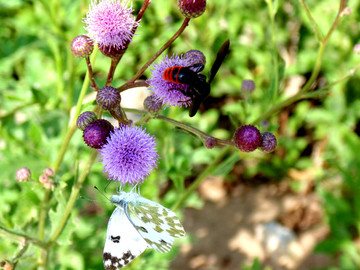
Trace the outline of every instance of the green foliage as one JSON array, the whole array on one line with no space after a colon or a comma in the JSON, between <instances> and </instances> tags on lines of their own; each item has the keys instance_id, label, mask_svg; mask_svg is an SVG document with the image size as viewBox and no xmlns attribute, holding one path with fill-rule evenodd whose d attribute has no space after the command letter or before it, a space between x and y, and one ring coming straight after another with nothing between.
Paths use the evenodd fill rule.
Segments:
<instances>
[{"instance_id":1,"label":"green foliage","mask_svg":"<svg viewBox=\"0 0 360 270\"><path fill-rule=\"evenodd\" d=\"M141 194L168 207L177 207L180 200L186 205L201 208L202 202L194 191L202 173L221 175L228 181L240 182L232 168L242 166L244 179L262 178L280 182L287 176L290 169L305 170L314 168L318 169L316 193L322 198L325 218L331 233L314 251L331 255L336 263L330 269L360 269L360 257L358 245L360 217L360 109L359 74L355 72L360 58L351 51L359 35L357 11L360 4L349 0L353 15L343 16L326 45L321 67L317 68L321 41L299 1L275 1L270 10L269 1L208 1L207 11L198 18L190 21L188 28L164 53L180 54L192 49L200 49L207 57L206 73L210 68L218 49L225 40L230 39L231 51L213 82L211 94L201 112L190 120L187 109L168 108L160 113L224 140L231 140L233 132L242 124L254 123L263 131L275 132L280 150L274 154L265 154L258 151L247 154L228 148L206 149L199 138L160 120L152 119L146 124L147 132L156 137L158 152L161 158L158 168L141 187ZM86 71L85 60L73 57L70 50L71 41L77 35L84 34L82 22L90 1L44 1L0 0L0 41L0 196L1 200L0 213L0 260L12 261L20 269L102 269L102 252L108 219L114 207L92 188L95 184L103 191L107 184L102 165L91 159L91 149L85 146L79 129L71 136L70 142L66 139L80 94ZM134 38L115 73L113 84L117 88L130 79L179 28L183 19L176 6L176 1L152 1L145 14ZM163 255L150 250L129 265L128 269L169 269L171 260L180 252L179 245L191 241L187 238L176 242L171 252ZM339 4L338 0L306 2L322 36L326 36L334 21ZM99 86L105 85L110 60L99 53L92 63L95 80ZM303 86L294 89L288 86L296 81L296 75L308 81L311 73L315 74L309 91L298 99L289 101ZM52 179L55 186L49 194L38 180L46 167L55 168L56 174ZM14 175L17 169L24 166L32 170L32 181L18 183ZM241 82L245 79L253 79L256 85L255 91L247 96L241 92ZM322 142L325 146L320 158L324 165L319 167L313 156L317 145ZM92 110L96 105L90 97L92 90L88 89L82 110ZM249 267L244 265L242 269L266 269L257 258ZM314 94L324 91L321 99L307 98L306 94ZM27 249L21 254L22 236L28 239ZM111 194L116 192L116 185L110 184L106 191ZM80 195L99 201L95 203L80 199ZM138 11L143 1L133 2L134 9ZM45 214L43 232L40 228L41 214ZM62 159L62 146L68 143ZM262 124L262 119L270 122L268 127ZM64 215L73 201L68 217ZM149 68L143 75L148 78L150 74ZM51 239L59 229L59 237ZM266 115L272 108L278 108L270 114ZM87 164L92 165L87 175ZM349 73L355 66L354 75ZM84 181L77 186L82 176Z\"/></svg>"}]
</instances>

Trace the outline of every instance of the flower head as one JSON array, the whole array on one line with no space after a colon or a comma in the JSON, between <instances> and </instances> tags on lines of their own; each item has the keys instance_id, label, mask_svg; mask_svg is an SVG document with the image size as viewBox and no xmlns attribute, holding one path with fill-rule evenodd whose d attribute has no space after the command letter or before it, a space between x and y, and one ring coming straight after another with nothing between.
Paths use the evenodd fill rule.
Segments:
<instances>
[{"instance_id":1,"label":"flower head","mask_svg":"<svg viewBox=\"0 0 360 270\"><path fill-rule=\"evenodd\" d=\"M21 167L23 168L19 168L16 172L16 178L19 182L23 182L27 181L31 179L31 173L30 169L29 169L26 167Z\"/></svg>"},{"instance_id":2,"label":"flower head","mask_svg":"<svg viewBox=\"0 0 360 270\"><path fill-rule=\"evenodd\" d=\"M74 38L71 44L71 50L74 56L75 55L76 57L80 57L84 58L90 55L93 51L94 47L93 42L88 36L85 35L81 35Z\"/></svg>"},{"instance_id":3,"label":"flower head","mask_svg":"<svg viewBox=\"0 0 360 270\"><path fill-rule=\"evenodd\" d=\"M193 61L189 58L186 58L182 56L175 55L171 58L164 56L162 61L153 65L151 69L152 73L150 79L147 80L150 89L155 98L161 99L166 106L176 106L181 107L183 106L188 107L191 103L190 98L183 94L181 91L185 92L188 91L189 86L185 84L174 83L169 81L164 80L163 75L164 71L168 68L176 66L184 66L186 67L191 65Z\"/></svg>"},{"instance_id":4,"label":"flower head","mask_svg":"<svg viewBox=\"0 0 360 270\"><path fill-rule=\"evenodd\" d=\"M249 93L254 91L255 87L255 85L254 81L250 80L244 80L242 81L242 85L241 87L243 91L249 92Z\"/></svg>"},{"instance_id":5,"label":"flower head","mask_svg":"<svg viewBox=\"0 0 360 270\"><path fill-rule=\"evenodd\" d=\"M110 122L104 119L97 119L87 125L83 132L83 137L86 144L91 147L95 149L99 149L100 148L105 144L110 133L114 128L113 127Z\"/></svg>"},{"instance_id":6,"label":"flower head","mask_svg":"<svg viewBox=\"0 0 360 270\"><path fill-rule=\"evenodd\" d=\"M120 105L121 98L119 93L116 89L116 88L109 86L105 86L98 91L96 98L97 102L101 108L103 108L105 110L109 110L115 108L119 103Z\"/></svg>"},{"instance_id":7,"label":"flower head","mask_svg":"<svg viewBox=\"0 0 360 270\"><path fill-rule=\"evenodd\" d=\"M262 135L261 143L260 146L260 150L264 152L270 153L270 152L274 151L277 145L277 140L276 138L272 133L268 132L264 132Z\"/></svg>"},{"instance_id":8,"label":"flower head","mask_svg":"<svg viewBox=\"0 0 360 270\"><path fill-rule=\"evenodd\" d=\"M104 172L107 172L111 180L119 181L123 185L128 183L132 185L142 183L144 180L156 166L157 161L159 157L155 149L155 138L147 134L141 127L131 126L121 126L112 132L111 132L107 143L99 150L101 161L104 166Z\"/></svg>"},{"instance_id":9,"label":"flower head","mask_svg":"<svg viewBox=\"0 0 360 270\"><path fill-rule=\"evenodd\" d=\"M251 152L255 150L260 146L261 140L261 134L259 130L255 127L251 125L245 125L237 129L237 130L234 135L234 141L237 147L242 151L247 152Z\"/></svg>"},{"instance_id":10,"label":"flower head","mask_svg":"<svg viewBox=\"0 0 360 270\"><path fill-rule=\"evenodd\" d=\"M153 95L149 95L151 96L146 97L143 104L144 105L144 109L149 112L153 114L157 114L161 109L163 105L162 101L157 98L156 99Z\"/></svg>"},{"instance_id":11,"label":"flower head","mask_svg":"<svg viewBox=\"0 0 360 270\"><path fill-rule=\"evenodd\" d=\"M86 111L82 113L81 113L78 118L76 123L78 128L82 130L84 130L87 126L90 123L97 119L97 117L95 113L91 111Z\"/></svg>"},{"instance_id":12,"label":"flower head","mask_svg":"<svg viewBox=\"0 0 360 270\"><path fill-rule=\"evenodd\" d=\"M84 19L86 26L85 28L88 32L89 37L93 39L99 46L100 50L104 51L105 47L109 53L112 49L117 50L125 49L133 36L133 28L138 26L139 23L132 14L133 10L131 6L127 8L129 1L125 0L122 4L120 0L100 0L99 2L96 0L91 3L89 11Z\"/></svg>"},{"instance_id":13,"label":"flower head","mask_svg":"<svg viewBox=\"0 0 360 270\"><path fill-rule=\"evenodd\" d=\"M195 18L203 14L206 8L206 0L179 0L178 2L178 6L180 10L181 13L186 17L191 18Z\"/></svg>"},{"instance_id":14,"label":"flower head","mask_svg":"<svg viewBox=\"0 0 360 270\"><path fill-rule=\"evenodd\" d=\"M204 54L201 51L197 50L191 50L187 52L186 52L184 56L184 58L189 59L191 61L191 65L194 64L201 63L199 64L205 65L206 63L206 58Z\"/></svg>"}]
</instances>

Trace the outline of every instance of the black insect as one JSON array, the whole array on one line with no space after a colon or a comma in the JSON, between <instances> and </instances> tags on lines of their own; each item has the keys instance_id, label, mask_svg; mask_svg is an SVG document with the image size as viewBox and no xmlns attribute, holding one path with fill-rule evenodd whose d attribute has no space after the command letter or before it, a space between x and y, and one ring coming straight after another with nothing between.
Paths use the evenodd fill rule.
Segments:
<instances>
[{"instance_id":1,"label":"black insect","mask_svg":"<svg viewBox=\"0 0 360 270\"><path fill-rule=\"evenodd\" d=\"M172 83L185 84L189 86L189 87L186 91L178 89L175 90L181 91L182 94L188 97L192 100L189 111L189 116L192 117L196 114L202 102L210 93L210 85L221 65L224 60L225 56L229 53L229 46L230 42L228 40L223 43L217 54L216 58L209 72L209 77L207 82L206 79L206 75L198 74L204 70L204 65L199 63L186 67L179 66L175 66L165 69L163 75L163 79Z\"/></svg>"}]
</instances>

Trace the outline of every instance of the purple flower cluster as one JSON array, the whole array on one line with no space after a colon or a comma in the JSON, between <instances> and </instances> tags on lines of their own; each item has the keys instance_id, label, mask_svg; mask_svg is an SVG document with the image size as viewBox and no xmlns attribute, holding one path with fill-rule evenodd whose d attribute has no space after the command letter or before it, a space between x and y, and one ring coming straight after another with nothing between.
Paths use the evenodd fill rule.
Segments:
<instances>
[{"instance_id":1,"label":"purple flower cluster","mask_svg":"<svg viewBox=\"0 0 360 270\"><path fill-rule=\"evenodd\" d=\"M92 1L90 8L84 20L88 34L88 36L98 44L103 53L105 48L108 52L112 49L119 50L124 49L132 39L133 35L133 28L138 26L139 22L135 21L135 18L132 14L133 10L131 6L127 8L129 1L124 1L122 4L120 0L104 0L100 1Z\"/></svg>"}]
</instances>

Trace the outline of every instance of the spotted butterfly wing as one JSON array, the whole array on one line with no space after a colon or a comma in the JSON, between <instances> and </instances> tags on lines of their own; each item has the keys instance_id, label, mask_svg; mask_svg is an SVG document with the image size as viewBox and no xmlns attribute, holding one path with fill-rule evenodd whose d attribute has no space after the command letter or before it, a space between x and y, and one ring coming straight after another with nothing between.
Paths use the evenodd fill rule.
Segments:
<instances>
[{"instance_id":1,"label":"spotted butterfly wing","mask_svg":"<svg viewBox=\"0 0 360 270\"><path fill-rule=\"evenodd\" d=\"M143 252L147 248L148 244L142 237L134 227L127 217L124 211L121 207L117 207L112 214L108 223L107 231L104 249L103 254L103 260L104 266L106 270L115 270L120 268L126 265Z\"/></svg>"},{"instance_id":2,"label":"spotted butterfly wing","mask_svg":"<svg viewBox=\"0 0 360 270\"><path fill-rule=\"evenodd\" d=\"M162 253L170 251L174 240L174 238L181 238L185 236L185 231L178 218L174 212L157 203L139 196L125 207L125 212L131 222L149 246Z\"/></svg>"}]
</instances>

